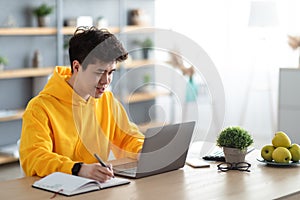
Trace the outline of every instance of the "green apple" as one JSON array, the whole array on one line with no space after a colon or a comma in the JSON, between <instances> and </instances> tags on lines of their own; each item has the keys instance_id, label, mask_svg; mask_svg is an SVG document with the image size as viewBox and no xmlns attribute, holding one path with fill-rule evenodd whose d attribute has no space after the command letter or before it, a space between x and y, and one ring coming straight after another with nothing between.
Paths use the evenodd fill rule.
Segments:
<instances>
[{"instance_id":1,"label":"green apple","mask_svg":"<svg viewBox=\"0 0 300 200\"><path fill-rule=\"evenodd\" d=\"M277 163L289 163L291 161L292 157L292 156L290 152L287 148L283 147L278 147L273 151L272 156L273 160Z\"/></svg>"},{"instance_id":2,"label":"green apple","mask_svg":"<svg viewBox=\"0 0 300 200\"><path fill-rule=\"evenodd\" d=\"M289 149L290 152L292 156L292 161L297 162L300 160L300 147L299 145L294 143L294 145L293 143Z\"/></svg>"},{"instance_id":3,"label":"green apple","mask_svg":"<svg viewBox=\"0 0 300 200\"><path fill-rule=\"evenodd\" d=\"M278 131L280 132L276 132L275 135L272 140L272 143L274 147L284 147L289 148L291 145L291 141L287 134L282 131Z\"/></svg>"},{"instance_id":4,"label":"green apple","mask_svg":"<svg viewBox=\"0 0 300 200\"><path fill-rule=\"evenodd\" d=\"M273 160L272 155L273 152L275 148L273 145L265 145L261 150L261 155L263 159L267 161L271 161Z\"/></svg>"}]
</instances>

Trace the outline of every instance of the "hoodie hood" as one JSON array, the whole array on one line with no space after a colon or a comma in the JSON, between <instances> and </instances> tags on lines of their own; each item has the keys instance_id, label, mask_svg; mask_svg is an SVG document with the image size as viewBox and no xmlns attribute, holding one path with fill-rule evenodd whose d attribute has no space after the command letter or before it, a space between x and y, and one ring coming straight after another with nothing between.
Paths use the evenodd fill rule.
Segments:
<instances>
[{"instance_id":1,"label":"hoodie hood","mask_svg":"<svg viewBox=\"0 0 300 200\"><path fill-rule=\"evenodd\" d=\"M53 74L44 88L41 92L40 94L45 95L49 95L54 97L60 101L65 102L69 104L73 104L75 105L79 103L79 102L83 103L87 102L85 100L76 93L68 83L67 81L72 76L71 67L57 66L54 71Z\"/></svg>"}]
</instances>

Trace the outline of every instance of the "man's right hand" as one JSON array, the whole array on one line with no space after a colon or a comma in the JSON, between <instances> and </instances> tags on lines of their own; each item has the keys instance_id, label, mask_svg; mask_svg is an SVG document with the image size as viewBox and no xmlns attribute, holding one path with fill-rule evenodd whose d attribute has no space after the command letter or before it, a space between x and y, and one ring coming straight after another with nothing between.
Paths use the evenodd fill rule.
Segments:
<instances>
[{"instance_id":1,"label":"man's right hand","mask_svg":"<svg viewBox=\"0 0 300 200\"><path fill-rule=\"evenodd\" d=\"M111 179L114 175L112 170L111 170L112 168L103 167L98 163L95 163L91 164L82 164L81 168L78 174L78 176L84 177L96 180L100 182L104 182Z\"/></svg>"}]
</instances>

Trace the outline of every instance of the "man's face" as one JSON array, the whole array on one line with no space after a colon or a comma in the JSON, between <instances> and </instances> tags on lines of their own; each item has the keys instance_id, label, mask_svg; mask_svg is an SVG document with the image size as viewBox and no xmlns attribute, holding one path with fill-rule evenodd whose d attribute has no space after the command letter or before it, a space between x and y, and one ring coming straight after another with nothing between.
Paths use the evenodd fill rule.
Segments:
<instances>
[{"instance_id":1,"label":"man's face","mask_svg":"<svg viewBox=\"0 0 300 200\"><path fill-rule=\"evenodd\" d=\"M76 76L76 84L75 82L76 91L80 96L87 100L90 96L97 98L101 97L105 90L109 85L111 82L113 77L113 73L116 69L116 62L104 63L98 60L93 64L89 64L85 70L83 70L82 65L79 69Z\"/></svg>"}]
</instances>

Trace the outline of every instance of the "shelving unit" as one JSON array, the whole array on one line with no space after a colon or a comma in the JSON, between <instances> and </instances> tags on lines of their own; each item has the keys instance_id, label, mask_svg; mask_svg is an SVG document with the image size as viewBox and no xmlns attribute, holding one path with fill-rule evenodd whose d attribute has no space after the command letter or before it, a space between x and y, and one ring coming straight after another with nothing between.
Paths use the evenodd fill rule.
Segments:
<instances>
[{"instance_id":1,"label":"shelving unit","mask_svg":"<svg viewBox=\"0 0 300 200\"><path fill-rule=\"evenodd\" d=\"M21 78L34 77L45 76L50 75L53 71L54 67L45 67L43 68L29 68L10 70L5 70L0 72L0 79L4 79Z\"/></svg>"},{"instance_id":2,"label":"shelving unit","mask_svg":"<svg viewBox=\"0 0 300 200\"><path fill-rule=\"evenodd\" d=\"M107 27L107 28L110 32L115 34L115 33L126 32L137 30L142 28L144 27L138 26L127 26L121 29L120 27ZM75 27L63 27L62 30L62 34L65 35L72 35L76 29Z\"/></svg>"},{"instance_id":3,"label":"shelving unit","mask_svg":"<svg viewBox=\"0 0 300 200\"><path fill-rule=\"evenodd\" d=\"M126 62L125 60L125 64L122 66L126 69L131 69L143 66L145 66L158 64L161 62L154 60L149 59L147 60L144 59L140 60L133 60L129 62Z\"/></svg>"},{"instance_id":4,"label":"shelving unit","mask_svg":"<svg viewBox=\"0 0 300 200\"><path fill-rule=\"evenodd\" d=\"M46 27L23 27L21 28L0 28L0 35L3 36L21 36L32 35L32 36L36 35L40 36L41 35L54 35L57 33L57 29L56 28Z\"/></svg>"},{"instance_id":5,"label":"shelving unit","mask_svg":"<svg viewBox=\"0 0 300 200\"><path fill-rule=\"evenodd\" d=\"M29 68L19 69L5 70L0 72L0 80L21 79L46 77L52 74L53 72L54 67L45 67L43 68ZM12 162L14 162L18 161L18 155L16 154L17 150L16 148L17 148L15 144L6 144L6 145L0 147L0 165ZM24 111L25 108L19 108L17 109L10 109L0 110L0 123L11 123L15 122L19 123L19 122L22 118Z\"/></svg>"},{"instance_id":6,"label":"shelving unit","mask_svg":"<svg viewBox=\"0 0 300 200\"><path fill-rule=\"evenodd\" d=\"M156 91L154 90L150 92L140 92L134 93L126 97L124 101L125 102L129 104L130 103L134 103L146 101L152 100L156 98L157 97L162 96L166 96L170 95L170 93L166 91Z\"/></svg>"},{"instance_id":7,"label":"shelving unit","mask_svg":"<svg viewBox=\"0 0 300 200\"><path fill-rule=\"evenodd\" d=\"M14 110L3 110L1 111L0 109L0 122L3 122L16 120L21 119L24 112L24 109L18 109Z\"/></svg>"},{"instance_id":8,"label":"shelving unit","mask_svg":"<svg viewBox=\"0 0 300 200\"><path fill-rule=\"evenodd\" d=\"M47 77L52 74L55 65L64 65L64 51L63 47L64 41L63 37L73 35L77 27L63 27L63 20L75 14L71 8L75 5L79 8L75 16L80 16L84 14L83 8L76 3L82 4L81 0L74 3L73 1L57 0L50 3L55 6L56 14L51 16L56 22L49 27L34 27L27 23L20 24L20 27L0 27L0 44L3 45L3 43L12 47L14 43L1 40L3 38L9 38L10 41L17 41L23 38L28 42L22 45L23 49L15 49L19 51L10 51L13 57L18 56L17 64L13 64L3 71L0 71L0 79L1 83L0 92L3 91L6 83L11 87L17 88L21 92L16 92L20 96L12 97L17 101L21 101L20 105L13 106L14 101L3 104L0 108L0 138L6 135L10 135L6 138L15 138L11 134L13 123L20 127L21 120L25 109L24 105L30 97L28 93L33 91L33 85L35 80L43 77ZM127 25L127 10L136 8L137 2L140 8L144 5L148 8L152 9L154 0L149 0L141 2L138 1L116 0L111 1L94 1L90 4L100 5L103 9L102 3L109 7L114 6L116 13L109 11L95 9L94 11L89 10L91 15L98 15L106 12L106 15L118 15L118 17L109 18L114 20L107 29L112 33L122 35L123 33L130 34L131 31L135 32L137 30L141 31L141 34L147 33L151 33L152 29L143 29L147 27ZM47 52L43 52L43 57L49 60L51 57L51 63L39 68L27 68L28 64L23 62L31 58L22 58L19 50L28 51L26 57L34 51L34 48L41 48ZM150 91L152 92L135 93L129 96L123 98L123 103L128 104L147 104L147 102L154 102L156 97L170 95L166 92L160 91ZM149 66L154 65L158 62L154 60L141 60L139 59L123 65L124 69L128 70L144 66ZM32 7L42 2L34 2L27 0L20 2L13 0L12 5L27 7ZM9 156L5 158L0 152L0 164L8 162L17 160ZM140 127L148 127L152 125L150 123L140 124ZM18 13L18 19L25 21L25 17ZM8 142L0 139L0 147ZM20 134L20 130L17 129L13 134ZM21 8L15 9L15 13L20 12ZM34 39L40 37L42 41ZM48 42L44 44L42 40ZM47 53L52 53L49 57ZM7 97L4 101L9 101ZM41 47L37 45L42 43ZM26 97L22 97L26 93ZM1 50L0 54L4 53ZM9 11L6 12L7 16Z\"/></svg>"},{"instance_id":9,"label":"shelving unit","mask_svg":"<svg viewBox=\"0 0 300 200\"><path fill-rule=\"evenodd\" d=\"M24 7L29 5L29 1L11 1L6 3L5 8L2 12L1 18L3 19L0 29L0 43L2 47L0 54L8 58L8 66L5 66L5 70L0 71L0 91L3 95L1 96L0 117L0 164L3 164L17 161L18 159L16 143L21 133L22 118L26 104L32 98L34 89L33 90L35 80L47 79L50 74L52 74L54 65L48 65L49 67L45 65L40 68L31 68L31 57L33 52L42 46L47 48L52 52L55 52L55 46L48 45L50 40L55 41L57 32L55 27L35 27L22 23L29 18L23 15L21 11ZM4 27L3 25L5 24L3 15L9 16L15 19L17 27ZM45 59L45 60L55 58L51 52ZM1 2L3 8L5 3ZM35 38L39 38L39 40L35 40Z\"/></svg>"},{"instance_id":10,"label":"shelving unit","mask_svg":"<svg viewBox=\"0 0 300 200\"><path fill-rule=\"evenodd\" d=\"M52 35L56 35L58 32L56 27L21 27L19 28L0 28L0 35L3 36L33 36ZM62 34L65 35L72 35L76 29L76 27L63 27L61 31ZM120 31L118 27L108 27L109 30L113 33L117 33Z\"/></svg>"},{"instance_id":11,"label":"shelving unit","mask_svg":"<svg viewBox=\"0 0 300 200\"><path fill-rule=\"evenodd\" d=\"M3 154L0 154L0 165L14 162L18 161L18 158L17 157Z\"/></svg>"}]
</instances>

